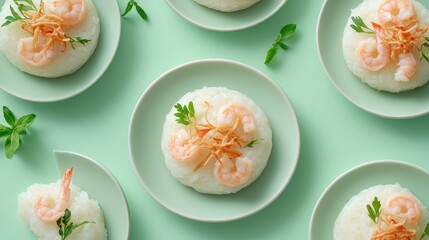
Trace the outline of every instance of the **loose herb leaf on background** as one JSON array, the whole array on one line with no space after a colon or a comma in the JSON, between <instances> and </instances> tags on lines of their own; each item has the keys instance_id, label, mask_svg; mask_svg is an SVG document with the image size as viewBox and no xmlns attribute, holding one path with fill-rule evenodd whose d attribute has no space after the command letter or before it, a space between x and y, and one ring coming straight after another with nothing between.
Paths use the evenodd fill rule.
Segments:
<instances>
[{"instance_id":1,"label":"loose herb leaf on background","mask_svg":"<svg viewBox=\"0 0 429 240\"><path fill-rule=\"evenodd\" d=\"M137 12L143 20L148 20L148 16L144 10L144 9L139 6L135 0L130 0L128 3L124 12L122 15L122 17L126 15L131 11L134 6Z\"/></svg>"},{"instance_id":2,"label":"loose herb leaf on background","mask_svg":"<svg viewBox=\"0 0 429 240\"><path fill-rule=\"evenodd\" d=\"M81 226L81 225L91 223L96 223L94 222L84 221L80 223L76 224L75 224L72 222L70 222L71 218L71 213L69 209L65 209L65 213L64 213L63 217L61 217L56 221L57 225L59 228L58 232L61 237L61 240L65 240L73 231L75 229Z\"/></svg>"},{"instance_id":3,"label":"loose herb leaf on background","mask_svg":"<svg viewBox=\"0 0 429 240\"><path fill-rule=\"evenodd\" d=\"M11 159L15 153L18 149L21 143L21 135L27 134L26 130L35 120L36 116L35 114L31 114L23 116L17 119L10 109L5 106L3 108L3 115L5 120L9 125L9 127L4 125L0 124L0 138L6 137L5 144L5 154L8 159Z\"/></svg>"},{"instance_id":4,"label":"loose herb leaf on background","mask_svg":"<svg viewBox=\"0 0 429 240\"><path fill-rule=\"evenodd\" d=\"M288 38L289 38L295 33L296 29L296 24L287 24L281 29L272 46L268 51L266 55L266 58L264 63L267 64L271 63L274 59L278 52L278 47L279 47L286 51L286 50L290 48L283 42L281 42Z\"/></svg>"},{"instance_id":5,"label":"loose herb leaf on background","mask_svg":"<svg viewBox=\"0 0 429 240\"><path fill-rule=\"evenodd\" d=\"M358 17L352 17L352 20L354 24L352 24L349 26L357 32L362 33L367 33L374 34L374 31L367 26L363 21L361 17L357 16Z\"/></svg>"},{"instance_id":6,"label":"loose herb leaf on background","mask_svg":"<svg viewBox=\"0 0 429 240\"><path fill-rule=\"evenodd\" d=\"M368 211L368 216L372 219L374 223L377 223L381 212L380 210L381 208L381 204L377 197L376 196L372 202L372 206L371 207L368 203L366 206Z\"/></svg>"},{"instance_id":7,"label":"loose herb leaf on background","mask_svg":"<svg viewBox=\"0 0 429 240\"><path fill-rule=\"evenodd\" d=\"M180 103L175 104L174 107L177 111L174 115L177 117L176 122L177 122L184 125L189 125L195 117L195 111L192 100L188 104L188 106L179 104Z\"/></svg>"}]
</instances>

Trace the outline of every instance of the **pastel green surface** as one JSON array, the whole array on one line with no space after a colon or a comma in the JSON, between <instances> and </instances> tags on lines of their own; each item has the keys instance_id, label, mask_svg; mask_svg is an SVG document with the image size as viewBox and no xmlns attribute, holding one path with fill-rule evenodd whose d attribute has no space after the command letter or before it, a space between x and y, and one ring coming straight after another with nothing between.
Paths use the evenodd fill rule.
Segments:
<instances>
[{"instance_id":1,"label":"pastel green surface","mask_svg":"<svg viewBox=\"0 0 429 240\"><path fill-rule=\"evenodd\" d=\"M217 60L204 60L186 64L170 71L163 75L150 86L139 101L133 113L130 129L130 150L133 163L137 175L149 193L163 205L182 216L201 221L216 222L235 220L255 213L268 205L279 195L289 182L292 176L298 161L300 139L298 125L294 111L286 95L271 79L254 69L236 62ZM221 196L198 193L192 189L184 186L171 176L165 165L163 155L160 147L164 121L166 115L177 101L188 92L205 87L218 87L220 86L239 91L253 100L264 112L269 120L272 129L276 129L273 133L273 146L267 166L257 181L235 194ZM148 135L153 137L147 139Z\"/></svg>"},{"instance_id":2,"label":"pastel green surface","mask_svg":"<svg viewBox=\"0 0 429 240\"><path fill-rule=\"evenodd\" d=\"M349 100L361 108L377 115L392 118L408 118L423 115L429 113L429 88L427 84L424 86L414 90L400 93L390 93L378 91L366 85L349 71L344 60L342 49L342 35L348 19L350 16L350 9L355 8L361 3L361 0L327 0L322 8L320 15L317 33L318 48L321 60L325 68L327 73L338 90ZM424 6L429 7L429 1L420 1Z\"/></svg>"},{"instance_id":3,"label":"pastel green surface","mask_svg":"<svg viewBox=\"0 0 429 240\"><path fill-rule=\"evenodd\" d=\"M377 185L395 184L397 183L403 187L409 189L425 206L429 206L429 193L427 190L427 184L429 181L429 171L404 162L383 160L358 166L348 171L336 179L326 190L322 195L317 204L311 220L309 236L309 240L316 240L333 239L333 229L336 218L350 198L365 189Z\"/></svg>"},{"instance_id":4,"label":"pastel green surface","mask_svg":"<svg viewBox=\"0 0 429 240\"><path fill-rule=\"evenodd\" d=\"M3 54L0 54L0 88L13 95L26 100L40 102L49 102L61 100L77 95L91 86L98 80L108 67L116 52L119 43L120 33L120 18L118 4L115 0L92 0L98 11L100 22L100 34L97 46L93 54L89 59L82 67L72 74L57 78L47 78L39 77L22 72L11 63L8 60ZM0 6L3 6L5 0L0 0ZM0 21L3 25L3 18Z\"/></svg>"},{"instance_id":5,"label":"pastel green surface","mask_svg":"<svg viewBox=\"0 0 429 240\"><path fill-rule=\"evenodd\" d=\"M127 239L129 235L129 215L127 202L121 187L113 175L103 166L97 162L85 156L71 152L61 151L54 151L54 155L57 163L58 175L60 179L64 172L71 167L73 167L72 183L81 188L82 190L87 192L90 198L98 201L99 205L103 212L105 224L108 233L109 239Z\"/></svg>"},{"instance_id":6,"label":"pastel green surface","mask_svg":"<svg viewBox=\"0 0 429 240\"><path fill-rule=\"evenodd\" d=\"M181 16L192 23L203 28L220 31L230 31L242 29L255 25L265 20L275 13L284 5L287 0L263 0L248 8L240 11L230 12L227 13L214 10L201 5L197 4L192 0L165 0L166 3Z\"/></svg>"},{"instance_id":7,"label":"pastel green surface","mask_svg":"<svg viewBox=\"0 0 429 240\"><path fill-rule=\"evenodd\" d=\"M121 37L118 50L111 64L105 73L93 86L76 96L59 102L43 103L25 101L0 90L0 104L8 106L18 117L31 112L37 114L37 119L23 138L22 146L12 160L4 158L4 139L0 139L0 186L2 191L0 209L0 229L3 238L13 240L31 239L29 231L17 213L17 196L32 184L55 181L58 177L51 150L62 149L86 155L101 163L113 173L124 190L130 209L130 239L216 240L221 239L308 239L310 217L314 207L321 194L330 183L342 173L360 164L380 159L398 159L428 169L429 143L429 116L407 119L391 119L381 118L360 109L341 95L328 78L319 60L316 44L316 29L318 17L323 1L319 0L290 0L275 14L265 21L253 27L238 31L229 32L209 31L191 24L178 15L163 1L137 1L148 13L150 22L143 22L134 10L121 21ZM163 207L145 191L135 174L131 163L128 146L128 132L132 113L141 95L154 80L170 69L188 62L208 58L222 58L241 62L259 70L277 82L283 89L293 104L299 124L301 136L301 147L298 165L290 182L286 188L274 202L258 213L236 221L221 223L208 223L191 220L180 216ZM264 65L265 55L281 28L288 23L297 23L297 34L286 42L291 48L285 52L280 50L272 65ZM128 1L120 0L119 4L122 11ZM148 139L157 137L147 135ZM0 124L6 123L0 118ZM168 94L161 97L168 99Z\"/></svg>"}]
</instances>

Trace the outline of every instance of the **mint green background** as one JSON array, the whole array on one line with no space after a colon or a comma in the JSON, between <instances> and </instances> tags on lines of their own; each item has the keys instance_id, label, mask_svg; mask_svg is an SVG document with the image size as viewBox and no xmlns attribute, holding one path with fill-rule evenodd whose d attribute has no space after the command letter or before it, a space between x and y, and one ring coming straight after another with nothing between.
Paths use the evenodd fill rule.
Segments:
<instances>
[{"instance_id":1,"label":"mint green background","mask_svg":"<svg viewBox=\"0 0 429 240\"><path fill-rule=\"evenodd\" d=\"M17 213L17 195L34 182L51 182L58 178L52 150L57 149L80 153L100 162L114 174L124 189L130 207L131 227L130 239L307 239L309 222L313 208L324 189L341 173L359 164L380 159L396 159L406 161L428 169L429 143L429 116L403 120L384 119L366 112L355 106L340 94L329 80L320 63L316 46L316 28L318 15L323 2L319 0L290 0L274 15L266 21L251 28L235 32L216 32L199 28L180 17L163 1L139 1L149 14L150 22L142 22L134 11L121 22L121 38L117 54L104 75L92 86L78 96L56 103L35 103L19 99L0 91L0 104L9 106L18 116L32 112L37 113L37 120L23 139L23 144L18 153L11 161L3 157L4 149L0 145L0 184L1 188L0 229L4 239L19 240L32 238ZM186 62L207 58L223 58L242 62L258 69L272 78L283 88L293 105L299 121L301 136L301 149L300 158L294 177L279 198L261 212L241 220L225 223L201 223L181 217L164 208L144 191L133 171L128 151L128 130L131 114L142 93L151 82L167 70ZM291 47L287 52L280 51L274 63L269 66L263 64L266 52L282 26L288 23L297 23L299 32L288 42ZM120 5L123 10L127 1L120 0ZM342 51L339 47L331 51Z\"/></svg>"}]
</instances>

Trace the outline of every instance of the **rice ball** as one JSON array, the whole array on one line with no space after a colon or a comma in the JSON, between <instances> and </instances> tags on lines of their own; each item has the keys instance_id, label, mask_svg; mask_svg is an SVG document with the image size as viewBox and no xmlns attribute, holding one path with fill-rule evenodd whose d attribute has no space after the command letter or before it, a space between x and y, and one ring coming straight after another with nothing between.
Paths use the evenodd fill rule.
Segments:
<instances>
[{"instance_id":1,"label":"rice ball","mask_svg":"<svg viewBox=\"0 0 429 240\"><path fill-rule=\"evenodd\" d=\"M387 206L390 201L395 198L404 197L413 199L417 208L419 209L420 215L417 220L417 225L407 226L407 229L412 230L416 230L417 239L421 236L426 225L429 221L429 213L426 207L421 203L419 199L412 194L408 189L402 187L396 183L397 184L381 185L377 185L363 190L354 196L346 203L336 220L333 231L334 235L334 240L352 240L371 239L372 235L377 229L378 225L372 221L368 215L367 204L371 206L375 196L377 197L381 204L381 215L386 212L391 213L391 208ZM405 203L402 207L409 204Z\"/></svg>"},{"instance_id":2,"label":"rice ball","mask_svg":"<svg viewBox=\"0 0 429 240\"><path fill-rule=\"evenodd\" d=\"M87 192L83 191L78 187L72 184L70 186L71 192L69 209L71 213L71 222L75 224L85 221L94 222L92 223L84 224L73 230L72 234L66 240L107 240L107 232L104 221L103 214L96 200L90 199ZM18 197L19 214L24 221L29 227L38 240L61 240L56 222L46 222L39 219L34 210L36 202L39 197L45 197L47 196L53 199L57 198L60 191L61 183L61 179L56 182L48 184L34 184L29 187L26 192L21 193Z\"/></svg>"},{"instance_id":3,"label":"rice ball","mask_svg":"<svg viewBox=\"0 0 429 240\"><path fill-rule=\"evenodd\" d=\"M399 58L391 59L387 65L378 71L373 71L369 70L363 66L357 49L360 43L366 39L371 38L375 40L376 38L375 34L359 33L349 26L353 24L352 17L361 17L366 26L372 29L371 22L380 23L378 12L379 7L383 0L364 0L359 6L351 10L351 14L344 29L342 41L343 55L347 65L351 72L372 88L383 91L392 92L399 92L414 89L427 83L429 79L429 63L423 59L421 62L419 52L415 47L411 52L416 60L416 71L413 77L408 81L399 81L395 80L395 73L398 67ZM411 1L414 5L414 10L417 18L420 22L418 26L422 28L426 27L429 23L429 11L420 3L416 1ZM424 40L422 37L416 45L420 47ZM424 35L429 36L429 31Z\"/></svg>"},{"instance_id":4,"label":"rice ball","mask_svg":"<svg viewBox=\"0 0 429 240\"><path fill-rule=\"evenodd\" d=\"M66 25L62 29L67 37L86 39L91 40L83 45L79 43L75 43L73 48L70 43L63 44L59 42L55 42L52 51L43 52L38 56L49 56L54 55L50 61L43 65L34 65L30 64L23 59L18 51L25 48L19 45L21 40L32 37L30 33L21 28L22 24L19 20L6 26L0 27L0 50L8 59L12 63L19 69L30 74L42 77L50 78L54 78L70 74L79 69L90 57L93 53L97 45L100 31L100 23L96 7L91 0L83 0L85 7L84 14L80 22L72 25ZM1 24L6 22L5 18L11 15L10 5L19 13L13 0L6 0L0 13ZM52 0L44 0L44 6L45 14L49 15L53 15L50 8ZM33 0L34 5L39 9L40 5L40 0ZM29 54L33 54L32 50L24 51ZM27 50L32 43L28 41ZM38 58L36 53L33 58ZM59 0L61 3L63 0Z\"/></svg>"},{"instance_id":5,"label":"rice ball","mask_svg":"<svg viewBox=\"0 0 429 240\"><path fill-rule=\"evenodd\" d=\"M225 12L231 12L240 10L248 8L256 3L260 1L261 0L193 0L197 3L212 9Z\"/></svg>"},{"instance_id":6,"label":"rice ball","mask_svg":"<svg viewBox=\"0 0 429 240\"><path fill-rule=\"evenodd\" d=\"M176 122L178 111L174 106L166 116L163 128L161 143L161 148L165 159L165 163L172 176L184 185L194 188L197 192L213 194L226 194L236 192L252 183L259 177L266 165L272 148L272 134L269 122L265 114L250 98L239 92L222 87L206 87L187 93L177 102L182 106L188 106L191 101L194 107L195 117L192 124L186 125ZM223 115L229 109L233 109L240 111L236 117ZM178 159L178 154L183 156L183 159Z\"/></svg>"}]
</instances>

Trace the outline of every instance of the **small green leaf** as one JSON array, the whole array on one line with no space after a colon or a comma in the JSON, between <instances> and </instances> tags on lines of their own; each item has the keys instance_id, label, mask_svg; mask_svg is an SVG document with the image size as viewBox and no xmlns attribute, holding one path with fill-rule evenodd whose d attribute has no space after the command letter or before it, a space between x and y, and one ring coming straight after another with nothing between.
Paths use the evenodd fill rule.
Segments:
<instances>
[{"instance_id":1,"label":"small green leaf","mask_svg":"<svg viewBox=\"0 0 429 240\"><path fill-rule=\"evenodd\" d=\"M279 46L284 50L288 50L289 47L285 44L283 42L279 42Z\"/></svg>"},{"instance_id":2,"label":"small green leaf","mask_svg":"<svg viewBox=\"0 0 429 240\"><path fill-rule=\"evenodd\" d=\"M273 47L269 49L267 53L266 58L264 63L267 64L271 63L272 62L274 58L277 53L277 48L275 47Z\"/></svg>"},{"instance_id":3,"label":"small green leaf","mask_svg":"<svg viewBox=\"0 0 429 240\"><path fill-rule=\"evenodd\" d=\"M10 109L5 106L3 106L3 111L4 117L7 123L12 127L14 126L16 119L14 115L11 111Z\"/></svg>"},{"instance_id":4,"label":"small green leaf","mask_svg":"<svg viewBox=\"0 0 429 240\"><path fill-rule=\"evenodd\" d=\"M289 24L285 25L281 30L280 33L282 37L282 39L286 39L292 36L295 32L296 28L296 24Z\"/></svg>"},{"instance_id":5,"label":"small green leaf","mask_svg":"<svg viewBox=\"0 0 429 240\"><path fill-rule=\"evenodd\" d=\"M5 144L5 154L8 159L11 159L16 151L19 147L20 143L20 136L16 131L12 131L12 134L6 139Z\"/></svg>"},{"instance_id":6,"label":"small green leaf","mask_svg":"<svg viewBox=\"0 0 429 240\"><path fill-rule=\"evenodd\" d=\"M132 10L133 4L134 1L132 0L130 0L127 5L126 9L122 15L123 16L124 16L130 12Z\"/></svg>"},{"instance_id":7,"label":"small green leaf","mask_svg":"<svg viewBox=\"0 0 429 240\"><path fill-rule=\"evenodd\" d=\"M425 237L428 236L429 236L429 222L428 222L424 230L422 236L418 239L421 240Z\"/></svg>"},{"instance_id":8,"label":"small green leaf","mask_svg":"<svg viewBox=\"0 0 429 240\"><path fill-rule=\"evenodd\" d=\"M148 16L144 10L135 2L134 1L134 6L135 6L138 13L143 20L148 20Z\"/></svg>"},{"instance_id":9,"label":"small green leaf","mask_svg":"<svg viewBox=\"0 0 429 240\"><path fill-rule=\"evenodd\" d=\"M354 30L359 33L367 33L374 34L374 31L367 26L363 21L361 17L357 16L352 16L352 18L351 18L354 24L351 24L350 27ZM363 29L367 29L366 31Z\"/></svg>"},{"instance_id":10,"label":"small green leaf","mask_svg":"<svg viewBox=\"0 0 429 240\"><path fill-rule=\"evenodd\" d=\"M19 118L16 122L16 124L15 128L18 133L20 133L30 126L35 120L36 116L35 114L30 114Z\"/></svg>"},{"instance_id":11,"label":"small green leaf","mask_svg":"<svg viewBox=\"0 0 429 240\"><path fill-rule=\"evenodd\" d=\"M368 203L366 206L368 213L368 215L374 223L377 223L378 221L378 219L381 213L380 208L381 210L381 204L377 197L375 197L372 202L372 206L371 207Z\"/></svg>"},{"instance_id":12,"label":"small green leaf","mask_svg":"<svg viewBox=\"0 0 429 240\"><path fill-rule=\"evenodd\" d=\"M9 136L11 134L12 130L12 129L1 124L0 125L0 138L7 136Z\"/></svg>"}]
</instances>

